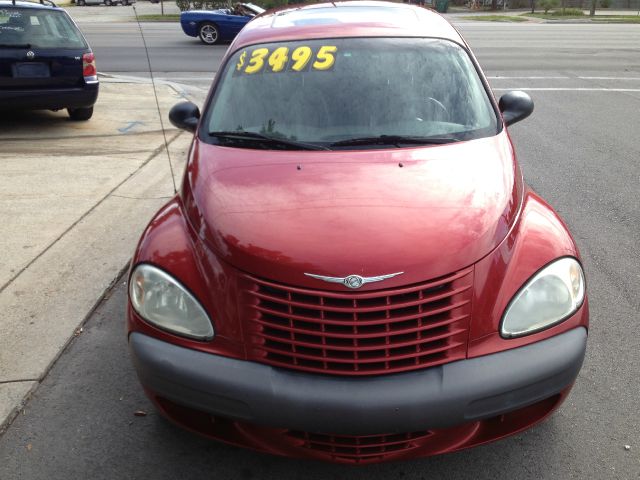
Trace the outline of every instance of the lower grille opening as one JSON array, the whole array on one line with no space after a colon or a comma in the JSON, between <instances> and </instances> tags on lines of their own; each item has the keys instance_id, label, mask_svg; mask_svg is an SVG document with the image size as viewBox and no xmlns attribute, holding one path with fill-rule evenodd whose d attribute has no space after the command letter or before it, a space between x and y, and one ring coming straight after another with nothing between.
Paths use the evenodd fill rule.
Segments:
<instances>
[{"instance_id":1,"label":"lower grille opening","mask_svg":"<svg viewBox=\"0 0 640 480\"><path fill-rule=\"evenodd\" d=\"M357 463L362 461L375 459L417 448L420 441L432 435L431 431L424 431L396 434L358 436L328 435L288 430L284 434L298 447L323 453L335 459Z\"/></svg>"}]
</instances>

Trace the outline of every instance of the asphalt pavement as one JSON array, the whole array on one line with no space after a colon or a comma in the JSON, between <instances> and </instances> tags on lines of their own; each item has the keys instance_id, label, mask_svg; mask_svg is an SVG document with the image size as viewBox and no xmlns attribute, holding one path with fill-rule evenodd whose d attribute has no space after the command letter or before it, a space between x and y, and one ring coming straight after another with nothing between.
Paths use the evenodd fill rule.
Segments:
<instances>
[{"instance_id":1,"label":"asphalt pavement","mask_svg":"<svg viewBox=\"0 0 640 480\"><path fill-rule=\"evenodd\" d=\"M26 407L0 441L0 476L3 480L112 479L218 479L233 480L274 479L326 480L330 479L377 480L401 479L432 480L436 479L477 480L514 479L631 479L638 469L631 453L596 439L580 439L587 419L582 416L574 394L560 412L538 428L510 439L464 452L414 461L359 467L337 465L277 457L229 446L202 438L175 427L157 414L142 392L130 363L125 339L123 315L126 291L123 277L55 366ZM585 440L601 450L597 458L589 458L594 449L584 450Z\"/></svg>"},{"instance_id":2,"label":"asphalt pavement","mask_svg":"<svg viewBox=\"0 0 640 480\"><path fill-rule=\"evenodd\" d=\"M452 17L457 27L472 47L486 74L495 77L506 77L504 82L491 82L497 87L515 88L524 87L555 88L640 88L640 26L612 24L512 24L460 21ZM189 91L203 98L219 66L228 45L206 46L196 38L185 36L178 23L143 23L127 22L99 23L78 21L96 54L99 72L146 78L150 76L142 35L146 40L150 62L156 78L186 85Z\"/></svg>"},{"instance_id":3,"label":"asphalt pavement","mask_svg":"<svg viewBox=\"0 0 640 480\"><path fill-rule=\"evenodd\" d=\"M402 463L355 468L279 458L221 445L179 430L158 417L142 393L127 355L123 323L125 292L122 278L58 361L16 420L0 439L0 476L2 480L52 478L223 478L227 479L280 478L337 478L484 479L507 478L527 479L550 478L640 479L640 337L636 334L640 309L640 217L637 192L640 186L640 25L493 25L462 23L458 26L473 48L497 95L511 88L527 88L537 107L532 117L510 128L526 181L558 210L575 236L584 258L591 305L591 325L587 359L570 398L556 414L535 429L490 445L451 455ZM156 77L181 83L204 95L225 47L206 47L165 25L148 24L144 28ZM146 58L131 26L116 22L86 32L96 52L101 72L144 76ZM130 45L118 56L109 38ZM136 411L146 412L147 416L135 416Z\"/></svg>"}]
</instances>

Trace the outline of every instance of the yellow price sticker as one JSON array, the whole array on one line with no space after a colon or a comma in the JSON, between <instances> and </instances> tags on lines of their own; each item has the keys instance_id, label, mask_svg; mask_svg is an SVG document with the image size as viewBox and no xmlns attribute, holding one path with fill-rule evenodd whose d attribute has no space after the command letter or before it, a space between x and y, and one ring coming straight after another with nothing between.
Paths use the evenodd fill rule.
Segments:
<instances>
[{"instance_id":1,"label":"yellow price sticker","mask_svg":"<svg viewBox=\"0 0 640 480\"><path fill-rule=\"evenodd\" d=\"M254 50L249 54L245 49L240 55L236 64L235 72L253 75L263 71L277 73L286 71L293 72L301 72L306 70L310 66L311 70L324 71L330 70L335 64L338 46L326 45L319 48L315 56L310 46L299 46L291 51L290 47L284 46L278 47L271 51L267 48L262 47Z\"/></svg>"},{"instance_id":2,"label":"yellow price sticker","mask_svg":"<svg viewBox=\"0 0 640 480\"><path fill-rule=\"evenodd\" d=\"M258 48L252 52L251 58L249 64L245 69L244 72L248 74L254 74L260 72L264 66L264 60L267 56L269 54L269 50L266 48Z\"/></svg>"},{"instance_id":3,"label":"yellow price sticker","mask_svg":"<svg viewBox=\"0 0 640 480\"><path fill-rule=\"evenodd\" d=\"M316 56L316 60L312 65L314 69L323 71L332 68L335 62L335 54L337 51L337 46L322 46L319 50Z\"/></svg>"},{"instance_id":4,"label":"yellow price sticker","mask_svg":"<svg viewBox=\"0 0 640 480\"><path fill-rule=\"evenodd\" d=\"M270 56L268 62L272 72L279 72L284 70L288 62L289 56L288 58L289 48L287 47L278 47Z\"/></svg>"},{"instance_id":5,"label":"yellow price sticker","mask_svg":"<svg viewBox=\"0 0 640 480\"><path fill-rule=\"evenodd\" d=\"M312 56L312 51L310 47L306 46L300 46L293 51L291 58L294 62L291 67L291 69L297 72L304 70L307 66Z\"/></svg>"},{"instance_id":6,"label":"yellow price sticker","mask_svg":"<svg viewBox=\"0 0 640 480\"><path fill-rule=\"evenodd\" d=\"M245 61L247 54L246 50L244 51L243 51L239 58L239 60L236 66L236 71L241 71L245 63Z\"/></svg>"}]
</instances>

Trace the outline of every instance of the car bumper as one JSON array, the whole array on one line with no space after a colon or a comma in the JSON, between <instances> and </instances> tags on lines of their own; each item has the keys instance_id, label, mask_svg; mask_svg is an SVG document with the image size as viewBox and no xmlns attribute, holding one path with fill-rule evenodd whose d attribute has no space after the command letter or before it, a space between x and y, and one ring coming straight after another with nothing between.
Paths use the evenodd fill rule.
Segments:
<instances>
[{"instance_id":1,"label":"car bumper","mask_svg":"<svg viewBox=\"0 0 640 480\"><path fill-rule=\"evenodd\" d=\"M407 373L357 379L301 373L245 361L204 353L181 347L135 332L130 335L129 345L140 380L145 388L170 401L210 414L259 425L305 431L350 435L366 435L384 432L408 432L420 429L442 429L511 412L551 397L563 391L574 382L584 359L587 335L586 329L580 327L540 342L506 351Z\"/></svg>"},{"instance_id":2,"label":"car bumper","mask_svg":"<svg viewBox=\"0 0 640 480\"><path fill-rule=\"evenodd\" d=\"M56 110L66 108L85 108L93 106L97 100L99 89L99 84L95 83L81 87L58 89L16 90L8 90L0 89L0 108L4 110L46 110L44 109Z\"/></svg>"}]
</instances>

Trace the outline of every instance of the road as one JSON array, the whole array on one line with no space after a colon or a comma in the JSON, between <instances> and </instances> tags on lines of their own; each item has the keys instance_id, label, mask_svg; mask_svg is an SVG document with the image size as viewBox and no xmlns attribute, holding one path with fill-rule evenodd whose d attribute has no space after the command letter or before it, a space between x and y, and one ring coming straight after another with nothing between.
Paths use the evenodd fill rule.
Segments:
<instances>
[{"instance_id":1,"label":"road","mask_svg":"<svg viewBox=\"0 0 640 480\"><path fill-rule=\"evenodd\" d=\"M446 456L403 463L353 468L271 457L206 441L173 427L158 417L141 391L128 358L123 330L124 286L122 280L87 323L83 333L68 347L26 408L0 440L0 479L116 478L321 479L491 479L502 478L527 479L640 479L640 337L637 333L640 307L640 214L638 210L638 190L640 186L640 26L602 25L535 25L463 24L459 25L486 70L496 94L513 87L528 88L537 105L533 116L510 129L527 182L559 211L574 234L584 256L592 312L588 357L570 398L552 418L535 429L494 444ZM182 82L199 91L207 86L225 47L208 48L179 34L175 25L156 24L144 26L156 76ZM144 52L131 24L96 25L88 34L96 52L100 71L136 75L145 70ZM138 409L149 413L145 416L133 416Z\"/></svg>"},{"instance_id":2,"label":"road","mask_svg":"<svg viewBox=\"0 0 640 480\"><path fill-rule=\"evenodd\" d=\"M640 77L640 28L636 25L596 25L574 24L556 25L546 24L516 25L493 23L474 22L456 24L471 45L487 75L556 77L567 76L573 79L579 76L604 77L619 76ZM184 35L177 23L143 23L142 27L154 73L161 79L168 79L204 89L208 88L228 45L206 47L197 39ZM148 77L148 65L140 30L136 22L120 23L96 23L80 24L96 54L99 70L103 72ZM555 82L544 86L582 86L585 82ZM624 87L640 88L640 81L633 84L623 83ZM525 86L528 84L514 83L507 86ZM588 84L599 86L595 81Z\"/></svg>"}]
</instances>

